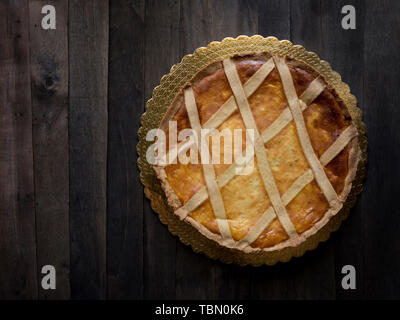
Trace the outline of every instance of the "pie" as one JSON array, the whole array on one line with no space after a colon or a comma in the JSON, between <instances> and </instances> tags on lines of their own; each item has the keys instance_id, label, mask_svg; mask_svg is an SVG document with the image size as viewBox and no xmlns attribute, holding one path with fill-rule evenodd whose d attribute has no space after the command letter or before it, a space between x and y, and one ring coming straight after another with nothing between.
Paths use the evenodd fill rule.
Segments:
<instances>
[{"instance_id":1,"label":"pie","mask_svg":"<svg viewBox=\"0 0 400 320\"><path fill-rule=\"evenodd\" d=\"M345 104L320 73L305 63L288 57L263 52L237 55L210 64L198 72L179 92L168 109L159 126L166 134L167 156L177 161L165 163L158 162L153 167L160 181L169 205L177 216L193 226L206 237L217 242L222 246L239 249L245 252L280 250L284 248L297 246L319 231L343 206L348 196L355 178L360 155L357 130ZM195 163L181 161L177 155L186 154L191 146L198 152L201 141L201 129L216 129L220 132L227 128L233 135L235 129L250 130L254 133L250 140L242 139L242 155L227 163L200 162ZM168 148L171 127L170 121L175 121L178 134L185 129L192 129L197 135L178 142L174 149ZM226 139L220 139L220 159L224 158ZM201 152L198 159L204 159Z\"/></svg>"}]
</instances>

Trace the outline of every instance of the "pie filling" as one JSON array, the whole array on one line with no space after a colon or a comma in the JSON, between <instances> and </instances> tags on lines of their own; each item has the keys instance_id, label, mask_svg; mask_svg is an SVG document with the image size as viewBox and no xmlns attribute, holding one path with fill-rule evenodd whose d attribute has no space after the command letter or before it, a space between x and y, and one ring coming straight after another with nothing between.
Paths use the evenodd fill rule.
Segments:
<instances>
[{"instance_id":1,"label":"pie filling","mask_svg":"<svg viewBox=\"0 0 400 320\"><path fill-rule=\"evenodd\" d=\"M344 132L355 131L347 111L329 88L325 84L312 100L299 105L304 120L294 119L295 110L289 103L281 77L282 70L278 68L271 57L260 58L256 54L243 57L236 57L229 60L234 64L241 86L246 92L246 85L264 64L269 63L273 66L268 74L247 98L249 108L265 150L257 150L265 153L270 171L259 168L262 154L257 153L254 159L253 168L245 175L233 175L219 190L229 230L227 236L252 248L270 248L294 236L288 233L288 227L291 223L297 235L301 235L322 219L332 205L321 187L321 181L330 186L339 199L344 189L349 171L350 138L356 135L355 133L334 153L334 143ZM218 62L196 77L191 83L199 121L202 128L231 99L236 109L218 125L216 129L248 129L242 115L246 110L246 104L239 105L239 91L233 92L232 85L232 75L229 79L223 63ZM167 183L184 208L197 193L209 191L202 164L183 164L179 162L164 167ZM216 218L215 201L208 193L206 199L186 213L186 219L194 219L212 234L226 236L221 233L221 225ZM290 73L297 96L306 99L319 76L294 61L284 61ZM178 131L192 127L184 94L181 92L174 102L176 111L168 120L178 121ZM216 184L229 168L230 164L213 164ZM321 167L319 180L314 177L319 173L309 164L313 156ZM301 121L304 121L307 137L303 136L303 143L299 137ZM312 155L305 152L306 137L311 144ZM276 186L266 186L266 177L272 178ZM278 214L279 210L290 219L288 223ZM220 159L225 159L222 139ZM299 184L303 185L291 196L291 191ZM275 189L278 196L270 197ZM243 138L243 151L247 143ZM279 122L281 128L275 128ZM283 209L278 206L283 202Z\"/></svg>"}]
</instances>

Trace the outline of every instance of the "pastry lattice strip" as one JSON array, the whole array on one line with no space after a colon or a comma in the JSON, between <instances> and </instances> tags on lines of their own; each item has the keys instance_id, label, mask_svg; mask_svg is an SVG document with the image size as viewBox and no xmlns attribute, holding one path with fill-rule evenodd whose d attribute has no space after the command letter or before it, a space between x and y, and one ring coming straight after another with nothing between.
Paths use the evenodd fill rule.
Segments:
<instances>
[{"instance_id":1,"label":"pastry lattice strip","mask_svg":"<svg viewBox=\"0 0 400 320\"><path fill-rule=\"evenodd\" d=\"M232 237L229 225L226 219L226 214L220 190L217 183L213 165L208 163L202 159L202 166L210 200L221 235L223 239L231 239ZM189 118L190 123L192 128L195 132L197 137L196 142L197 146L197 150L200 150L200 157L203 158L204 154L203 152L207 153L209 159L209 152L208 148L201 149L201 145L208 145L205 137L201 133L201 126L193 89L190 87L184 90L184 96L185 104ZM201 141L202 138L205 141Z\"/></svg>"},{"instance_id":2,"label":"pastry lattice strip","mask_svg":"<svg viewBox=\"0 0 400 320\"><path fill-rule=\"evenodd\" d=\"M289 236L291 238L297 235L296 229L291 221L281 198L273 175L270 167L266 148L259 132L242 85L234 63L230 58L223 61L225 73L227 77L244 123L246 128L254 130L254 139L252 142L255 149L255 155L261 177L275 213L280 221L283 227Z\"/></svg>"},{"instance_id":3,"label":"pastry lattice strip","mask_svg":"<svg viewBox=\"0 0 400 320\"><path fill-rule=\"evenodd\" d=\"M331 162L350 142L357 135L357 131L353 125L351 125L345 129L335 142L324 152L320 159L321 164L325 166ZM275 217L273 210L271 213L271 208L268 208L259 219L247 234L246 236L238 242L244 246L245 246L250 244L256 240L266 227L267 228ZM282 201L286 207L306 186L314 180L314 176L312 170L308 169L305 173L295 180L295 181L282 196Z\"/></svg>"},{"instance_id":4,"label":"pastry lattice strip","mask_svg":"<svg viewBox=\"0 0 400 320\"><path fill-rule=\"evenodd\" d=\"M314 174L315 178L331 207L337 205L339 201L338 196L325 173L322 165L316 155L311 143L307 130L297 94L294 85L292 76L288 67L283 58L275 56L274 58L276 66L280 75L284 90L296 127L301 146L305 156Z\"/></svg>"},{"instance_id":5,"label":"pastry lattice strip","mask_svg":"<svg viewBox=\"0 0 400 320\"><path fill-rule=\"evenodd\" d=\"M323 166L328 165L357 135L357 131L353 125L349 125L335 141L322 155L320 159ZM261 233L270 223L275 217L275 213L270 206L263 214L244 238L239 241L242 245L248 245L255 241ZM296 180L282 196L282 200L285 206L289 204L306 186L306 185L314 180L314 176L311 169L308 169L305 173ZM184 207L179 209L181 213L185 212L188 213L196 208L208 198L208 194L205 186L204 186L188 201L187 201ZM232 165L225 171L221 175L217 177L217 181L219 188L224 187L235 175L235 170L238 165ZM248 163L253 155L251 152L252 148L248 148L245 159L243 159L244 163ZM182 215L181 218L185 218Z\"/></svg>"},{"instance_id":6,"label":"pastry lattice strip","mask_svg":"<svg viewBox=\"0 0 400 320\"><path fill-rule=\"evenodd\" d=\"M203 126L203 129L215 129L220 125L227 119L238 109L234 96L233 95L228 98L228 100L210 117ZM255 73L244 85L244 90L247 97L250 97L258 88L274 68L275 67L272 57L258 69ZM180 154L184 153L196 143L193 140L188 138L174 146L163 159L160 160L160 165L169 163L167 161L167 158L171 164L176 158Z\"/></svg>"},{"instance_id":7,"label":"pastry lattice strip","mask_svg":"<svg viewBox=\"0 0 400 320\"><path fill-rule=\"evenodd\" d=\"M322 166L330 162L349 142L356 134L355 128L351 125L342 134L322 156L319 163ZM263 143L266 143L282 130L293 118L293 107L289 103L289 108L285 109L274 123L269 126L261 135ZM300 97L300 102L296 93L296 98L299 103L298 109L303 112L309 104L324 90L325 86L322 80L318 77L313 81ZM248 97L252 94L272 70L270 65L271 59L262 66L269 66L260 72L260 68L253 77L248 80L243 88L239 79L236 73L238 82L243 91L242 96L242 101ZM237 108L235 101L232 95L228 100L219 110L204 126L204 128L210 128L217 127L229 117ZM315 178L312 172L309 168L303 175L299 177L282 197L281 201L286 205L309 183ZM275 216L274 210L270 207L257 222L250 232L239 242L243 243L252 243L259 235L269 224ZM184 218L199 205L206 200L209 196L205 187L203 187L183 206L178 210L177 214L182 218ZM214 174L214 180L220 189L225 185L235 176L235 172L238 165L235 163L216 179ZM252 159L251 149L246 151L245 163ZM287 94L288 80L286 75L286 83L283 82L286 96ZM291 84L294 87L292 78L286 64L283 62L289 73ZM277 71L282 71L282 65L280 65L281 69ZM234 67L236 72L236 66L232 63ZM186 141L181 144L188 144ZM281 61L277 60L278 64ZM306 132L309 141L308 133ZM313 155L315 154L312 148ZM336 200L337 195L335 191ZM304 118L302 120L304 124Z\"/></svg>"},{"instance_id":8,"label":"pastry lattice strip","mask_svg":"<svg viewBox=\"0 0 400 320\"><path fill-rule=\"evenodd\" d=\"M286 108L276 120L266 129L261 134L264 144L271 140L275 136L293 120L293 118L289 108ZM254 154L254 149L251 147L244 152L245 156L241 157L219 176L217 177L217 181L220 188L226 185L229 181L233 179L241 166L237 163L241 163L245 165L251 160ZM188 214L194 210L206 200L208 199L207 189L204 185L201 189L180 208L175 213L183 220ZM308 104L312 103L320 94L324 90L325 85L320 77L314 79L300 97L305 103L301 104L304 112ZM190 146L193 140L189 140L189 142L185 142L185 146ZM245 85L249 83L254 78L251 78ZM235 107L236 105L235 100L233 99ZM268 60L272 62L272 59ZM224 106L220 107L224 109Z\"/></svg>"},{"instance_id":9,"label":"pastry lattice strip","mask_svg":"<svg viewBox=\"0 0 400 320\"><path fill-rule=\"evenodd\" d=\"M234 96L231 96L203 126L206 129L214 129L218 127L238 109ZM274 69L275 65L272 58L264 64L257 71L243 86L245 91L246 97L250 97L258 88L270 73ZM264 143L266 143L282 130L293 118L289 108L286 108L276 120L265 130L261 133ZM306 107L324 90L325 86L323 80L319 77L318 77L312 81L308 87L303 93L300 98L304 103L301 107ZM188 151L195 143L192 139L186 139L172 148L164 158L159 160L160 166L166 165L168 158L171 164L175 161L179 154L182 154Z\"/></svg>"}]
</instances>

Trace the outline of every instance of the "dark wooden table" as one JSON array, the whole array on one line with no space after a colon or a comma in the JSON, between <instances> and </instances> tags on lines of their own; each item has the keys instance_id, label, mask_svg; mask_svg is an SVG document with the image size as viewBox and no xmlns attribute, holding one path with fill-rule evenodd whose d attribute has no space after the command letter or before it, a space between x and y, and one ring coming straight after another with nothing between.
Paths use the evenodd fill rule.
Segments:
<instances>
[{"instance_id":1,"label":"dark wooden table","mask_svg":"<svg viewBox=\"0 0 400 320\"><path fill-rule=\"evenodd\" d=\"M400 188L399 181L400 149L400 61L398 54L400 43L400 1L328 1L245 1L177 0L169 1L119 0L69 0L51 1L56 9L56 30L43 30L41 8L50 1L32 0L0 0L0 298L42 299L119 298L201 299L205 298L308 299L400 298ZM303 45L329 62L342 76L358 99L368 129L369 161L365 188L349 218L329 240L301 258L271 267L243 268L214 261L194 252L170 234L150 207L138 178L136 145L138 130L145 103L162 76L186 54L212 41L239 34L273 36ZM40 286L42 265L55 265L57 272L57 289L44 291ZM357 15L357 30L343 30L341 26L341 7L346 4L355 5ZM341 289L341 267L348 264L354 265L357 272L357 290Z\"/></svg>"}]
</instances>

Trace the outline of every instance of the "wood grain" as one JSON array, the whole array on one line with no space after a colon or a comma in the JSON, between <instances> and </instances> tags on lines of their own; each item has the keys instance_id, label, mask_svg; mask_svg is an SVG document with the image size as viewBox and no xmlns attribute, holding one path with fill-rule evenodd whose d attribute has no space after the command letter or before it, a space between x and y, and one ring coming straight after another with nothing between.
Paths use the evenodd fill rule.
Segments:
<instances>
[{"instance_id":1,"label":"wood grain","mask_svg":"<svg viewBox=\"0 0 400 320\"><path fill-rule=\"evenodd\" d=\"M257 1L219 1L217 6L213 2L209 3L210 23L209 27L212 32L211 38L221 41L224 37L231 36L236 37L240 35L252 35L257 33L258 27L258 5ZM215 298L220 299L242 299L249 298L250 294L250 268L242 268L237 269L225 264L219 263L215 267Z\"/></svg>"},{"instance_id":2,"label":"wood grain","mask_svg":"<svg viewBox=\"0 0 400 320\"><path fill-rule=\"evenodd\" d=\"M307 258L297 262L299 267L295 269L291 269L290 277L296 276L293 279L295 287L298 287L297 292L296 299L335 299L335 249L333 240L320 244L316 252L306 253ZM291 1L291 42L302 45L309 51L318 52L320 59L326 59L326 55L330 53L330 48L326 49L323 45L325 33L321 26L324 19L321 9L321 1L310 0L299 2Z\"/></svg>"},{"instance_id":3,"label":"wood grain","mask_svg":"<svg viewBox=\"0 0 400 320\"><path fill-rule=\"evenodd\" d=\"M146 2L145 17L145 42L144 61L145 83L144 87L145 97L145 101L151 97L152 91L159 83L162 76L170 71L171 66L180 60L179 47L179 28L180 10L179 1L175 0L158 1L150 0ZM145 198L143 211L144 219L144 298L149 299L175 299L175 276L176 248L177 242L176 238L171 235L165 226L161 224L157 214L151 208L148 200Z\"/></svg>"},{"instance_id":4,"label":"wood grain","mask_svg":"<svg viewBox=\"0 0 400 320\"><path fill-rule=\"evenodd\" d=\"M250 296L265 299L278 299L284 297L295 298L297 294L293 283L295 275L292 274L291 268L279 264L270 268L266 267L256 268L250 272ZM273 35L279 37L279 39L290 39L290 1L258 1L258 33L266 37Z\"/></svg>"},{"instance_id":5,"label":"wood grain","mask_svg":"<svg viewBox=\"0 0 400 320\"><path fill-rule=\"evenodd\" d=\"M32 124L29 55L29 28L28 1L24 0L0 1L0 147L0 299L37 299L37 273L35 227L34 193L32 145Z\"/></svg>"},{"instance_id":6,"label":"wood grain","mask_svg":"<svg viewBox=\"0 0 400 320\"><path fill-rule=\"evenodd\" d=\"M129 298L138 299L143 298L143 189L139 179L136 148L137 140L137 134L140 124L139 115L144 112L144 59L143 55L144 47L144 8L145 4L144 0L134 1L119 0L110 2L110 50L109 54L108 131L107 193L107 257L108 297L112 299L121 298Z\"/></svg>"},{"instance_id":7,"label":"wood grain","mask_svg":"<svg viewBox=\"0 0 400 320\"><path fill-rule=\"evenodd\" d=\"M181 1L180 38L180 48L181 56L192 52L200 46L205 46L213 40L219 41L228 36L236 37L242 34L253 34L257 32L257 20L258 16L256 4L243 1L208 1ZM247 296L249 291L246 285L249 276L248 272L235 272L235 269L215 261L205 261L203 257L193 252L194 251L178 242L176 256L176 299L202 299L235 298ZM189 273L187 269L188 263L193 266ZM233 282L229 280L233 277L237 279Z\"/></svg>"},{"instance_id":8,"label":"wood grain","mask_svg":"<svg viewBox=\"0 0 400 320\"><path fill-rule=\"evenodd\" d=\"M43 290L40 285L39 295L40 299L66 299L70 298L69 271L70 254L69 249L69 208L68 204L69 194L68 147L68 0L57 1L53 3L56 9L56 30L44 30L41 26L42 15L41 10L49 1L35 0L29 1L30 23L30 40L33 134L36 221L38 277L42 278L41 269L43 265L52 265L56 268L57 290Z\"/></svg>"},{"instance_id":9,"label":"wood grain","mask_svg":"<svg viewBox=\"0 0 400 320\"><path fill-rule=\"evenodd\" d=\"M400 132L399 128L400 114L399 110L400 96L399 90L400 84L398 73L400 62L394 48L398 48L400 44L400 3L395 1L382 1L378 3L373 1L367 1L365 6L364 74L363 107L369 145L369 162L366 182L359 206L364 218L363 256L365 272L364 277L359 280L364 287L364 297L380 299L400 299L400 280L399 237L400 227L397 201L400 197L399 179L400 171L399 167L400 151L398 146L400 139Z\"/></svg>"},{"instance_id":10,"label":"wood grain","mask_svg":"<svg viewBox=\"0 0 400 320\"><path fill-rule=\"evenodd\" d=\"M266 37L270 36L274 36L280 39L290 39L290 29L291 25L290 14L290 0L272 0L270 1L258 0L258 33Z\"/></svg>"},{"instance_id":11,"label":"wood grain","mask_svg":"<svg viewBox=\"0 0 400 320\"><path fill-rule=\"evenodd\" d=\"M176 250L176 299L192 299L197 296L200 299L210 299L215 298L216 294L215 290L216 262L205 262L202 256L194 253L192 249L178 242ZM209 7L209 1L192 1L181 1L180 8L180 26L179 30L180 38L180 56L183 57L184 55L192 52L199 47L205 46L211 41L217 38L213 38L215 30L212 26L212 14L213 8ZM188 263L194 267L189 271L187 268ZM204 278L210 279L207 281L203 281Z\"/></svg>"},{"instance_id":12,"label":"wood grain","mask_svg":"<svg viewBox=\"0 0 400 320\"><path fill-rule=\"evenodd\" d=\"M327 299L400 298L399 218L396 200L400 197L398 180L400 103L397 49L400 45L400 5L398 1L346 0L307 0L303 1L277 0L113 0L53 0L57 13L57 30L44 30L40 27L41 9L47 0L3 0L0 6L0 299L143 299ZM349 217L327 242L298 259L271 267L243 268L214 261L194 252L170 234L144 197L136 164L136 135L145 103L162 76L185 55L214 40L256 33L290 40L316 53L340 73L358 99L368 131L369 161L364 190ZM55 265L57 272L57 291L45 291L40 288L41 268L45 264ZM341 25L341 7L350 3L356 8L357 30L342 30ZM347 264L355 265L357 273L357 290L343 290L341 268Z\"/></svg>"},{"instance_id":13,"label":"wood grain","mask_svg":"<svg viewBox=\"0 0 400 320\"><path fill-rule=\"evenodd\" d=\"M321 21L322 31L324 35L322 42L324 57L331 65L333 69L340 73L344 82L351 84L351 91L357 98L360 108L364 110L363 95L363 77L364 65L363 61L364 41L364 16L363 1L354 1L350 2L342 0L334 2L326 1L321 2ZM364 225L364 215L359 205L361 201L358 201L358 205L352 210L348 218L342 225L338 232L333 235L332 239L335 249L335 260L336 294L336 299L356 299L363 297L364 287L363 276L365 268L362 254L364 244L363 239L364 233L364 229L359 227ZM341 285L341 280L343 276L341 270L344 265L352 265L356 268L358 281L357 290L344 290ZM344 30L341 26L342 17L341 8L348 4L352 4L356 9L356 20L357 28L354 30ZM354 61L354 63L349 64L349 61Z\"/></svg>"},{"instance_id":14,"label":"wood grain","mask_svg":"<svg viewBox=\"0 0 400 320\"><path fill-rule=\"evenodd\" d=\"M107 136L108 43L108 23L109 13L107 0L89 1L69 0L69 7L69 107L69 139L70 205L71 268L70 273L72 298L99 299L106 297L106 200Z\"/></svg>"}]
</instances>

